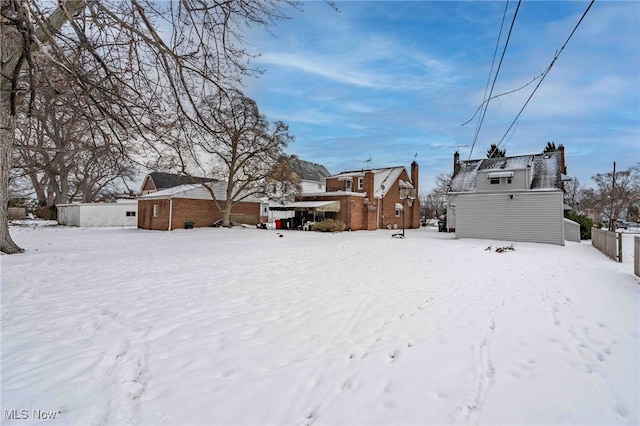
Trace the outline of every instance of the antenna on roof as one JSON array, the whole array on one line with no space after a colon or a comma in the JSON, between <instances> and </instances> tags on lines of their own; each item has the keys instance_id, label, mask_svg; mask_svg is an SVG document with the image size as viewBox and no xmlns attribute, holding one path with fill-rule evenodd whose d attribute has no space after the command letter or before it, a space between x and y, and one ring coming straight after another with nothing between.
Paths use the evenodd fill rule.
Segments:
<instances>
[{"instance_id":1,"label":"antenna on roof","mask_svg":"<svg viewBox=\"0 0 640 426\"><path fill-rule=\"evenodd\" d=\"M463 147L467 148L469 146L467 145L449 145L448 148L456 148L456 151L458 151Z\"/></svg>"},{"instance_id":2,"label":"antenna on roof","mask_svg":"<svg viewBox=\"0 0 640 426\"><path fill-rule=\"evenodd\" d=\"M371 168L372 156L370 155L368 159L365 161L367 164L367 168L369 169Z\"/></svg>"}]
</instances>

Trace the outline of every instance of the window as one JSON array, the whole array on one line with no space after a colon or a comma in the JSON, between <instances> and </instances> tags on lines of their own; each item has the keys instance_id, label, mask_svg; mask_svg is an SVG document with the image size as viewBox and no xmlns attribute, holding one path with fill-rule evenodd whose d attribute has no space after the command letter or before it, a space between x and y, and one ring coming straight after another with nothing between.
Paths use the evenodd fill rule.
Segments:
<instances>
[{"instance_id":1,"label":"window","mask_svg":"<svg viewBox=\"0 0 640 426\"><path fill-rule=\"evenodd\" d=\"M512 177L508 177L507 180L507 184L511 184L512 182Z\"/></svg>"},{"instance_id":2,"label":"window","mask_svg":"<svg viewBox=\"0 0 640 426\"><path fill-rule=\"evenodd\" d=\"M345 191L350 192L352 191L352 181L350 180L345 180Z\"/></svg>"},{"instance_id":3,"label":"window","mask_svg":"<svg viewBox=\"0 0 640 426\"><path fill-rule=\"evenodd\" d=\"M396 207L395 213L395 217L400 217L401 215L402 210L401 209L397 209Z\"/></svg>"},{"instance_id":4,"label":"window","mask_svg":"<svg viewBox=\"0 0 640 426\"><path fill-rule=\"evenodd\" d=\"M360 190L364 189L364 178L362 177L358 177L358 189Z\"/></svg>"},{"instance_id":5,"label":"window","mask_svg":"<svg viewBox=\"0 0 640 426\"><path fill-rule=\"evenodd\" d=\"M134 211L127 211L126 214L127 217L134 217L136 216L136 212Z\"/></svg>"},{"instance_id":6,"label":"window","mask_svg":"<svg viewBox=\"0 0 640 426\"><path fill-rule=\"evenodd\" d=\"M500 178L490 178L490 184L493 185L500 184Z\"/></svg>"},{"instance_id":7,"label":"window","mask_svg":"<svg viewBox=\"0 0 640 426\"><path fill-rule=\"evenodd\" d=\"M156 204L157 205L153 205L153 217L157 217L158 215L158 205Z\"/></svg>"}]
</instances>

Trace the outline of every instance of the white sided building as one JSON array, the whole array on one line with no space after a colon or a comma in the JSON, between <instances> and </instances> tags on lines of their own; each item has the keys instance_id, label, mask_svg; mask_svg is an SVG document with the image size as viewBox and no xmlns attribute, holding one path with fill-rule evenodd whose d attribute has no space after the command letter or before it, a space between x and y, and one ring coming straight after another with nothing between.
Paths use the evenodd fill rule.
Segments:
<instances>
[{"instance_id":1,"label":"white sided building","mask_svg":"<svg viewBox=\"0 0 640 426\"><path fill-rule=\"evenodd\" d=\"M564 218L563 183L565 170L564 159L564 148L561 144L558 151L537 154L498 158L487 158L478 160L460 161L457 152L454 158L454 168L448 200L446 223L447 231L456 233L456 238L474 238L520 242L534 242L563 245L565 240L576 241L575 233L577 224Z\"/></svg>"},{"instance_id":2,"label":"white sided building","mask_svg":"<svg viewBox=\"0 0 640 426\"><path fill-rule=\"evenodd\" d=\"M118 227L137 226L137 200L127 200L122 202L112 203L78 203L57 205L57 220L60 225L84 227Z\"/></svg>"}]
</instances>

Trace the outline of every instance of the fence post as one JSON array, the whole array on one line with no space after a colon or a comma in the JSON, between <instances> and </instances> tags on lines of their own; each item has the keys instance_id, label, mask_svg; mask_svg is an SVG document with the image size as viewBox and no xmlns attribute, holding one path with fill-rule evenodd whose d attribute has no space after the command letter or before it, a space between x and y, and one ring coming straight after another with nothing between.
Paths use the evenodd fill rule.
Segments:
<instances>
[{"instance_id":1,"label":"fence post","mask_svg":"<svg viewBox=\"0 0 640 426\"><path fill-rule=\"evenodd\" d=\"M617 244L618 248L617 253L617 262L622 263L623 260L622 255L622 233L615 233L616 235Z\"/></svg>"},{"instance_id":2,"label":"fence post","mask_svg":"<svg viewBox=\"0 0 640 426\"><path fill-rule=\"evenodd\" d=\"M636 236L634 238L634 271L635 275L640 276L640 237Z\"/></svg>"}]
</instances>

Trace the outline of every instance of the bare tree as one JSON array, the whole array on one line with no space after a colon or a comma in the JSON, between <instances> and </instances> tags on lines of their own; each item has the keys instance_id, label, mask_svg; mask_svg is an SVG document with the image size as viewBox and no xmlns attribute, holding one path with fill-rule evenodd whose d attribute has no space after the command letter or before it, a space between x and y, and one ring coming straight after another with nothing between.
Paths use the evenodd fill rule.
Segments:
<instances>
[{"instance_id":1,"label":"bare tree","mask_svg":"<svg viewBox=\"0 0 640 426\"><path fill-rule=\"evenodd\" d=\"M118 0L60 0L56 2L41 0L0 0L0 250L5 253L14 253L22 251L11 238L8 230L7 205L17 116L21 109L31 106L36 92L34 57L38 52L67 75L70 82L79 87L89 99L93 115L101 114L111 119L113 143L121 143L118 135L123 134L143 140L153 140L157 124L169 115L182 114L193 121L201 117L196 107L199 96L237 83L242 76L255 71L249 68L248 61L251 56L244 48L242 33L249 26L267 26L284 17L283 6L294 4L285 0L239 0L209 3L198 0L183 0L179 2L136 0L125 2ZM169 95L176 101L177 110L165 111L159 97ZM22 102L26 96L30 102Z\"/></svg>"},{"instance_id":2,"label":"bare tree","mask_svg":"<svg viewBox=\"0 0 640 426\"><path fill-rule=\"evenodd\" d=\"M39 204L43 206L69 202L78 198L85 202L92 202L97 195L107 190L113 192L114 182L131 178L135 169L130 157L135 151L126 134L120 134L120 143L113 143L112 131L113 127L109 117L89 115L92 111L85 95L74 86L67 83L66 78L54 67L46 63L40 64L36 61L37 72L36 79L39 89L35 95L30 114L19 114L14 155L14 168L19 168L30 180L38 199Z\"/></svg>"},{"instance_id":3,"label":"bare tree","mask_svg":"<svg viewBox=\"0 0 640 426\"><path fill-rule=\"evenodd\" d=\"M281 203L294 201L296 195L302 192L302 188L300 179L287 160L287 157L283 155L278 158L267 178L264 194L271 200Z\"/></svg>"},{"instance_id":4,"label":"bare tree","mask_svg":"<svg viewBox=\"0 0 640 426\"><path fill-rule=\"evenodd\" d=\"M445 213L445 209L444 207L446 200L446 196L450 189L452 173L441 173L436 176L434 188L428 193L423 193L419 194L421 206L424 206L424 210L423 215L428 218L438 217Z\"/></svg>"},{"instance_id":5,"label":"bare tree","mask_svg":"<svg viewBox=\"0 0 640 426\"><path fill-rule=\"evenodd\" d=\"M640 178L639 167L635 166L628 169L620 171L596 174L592 178L596 184L595 198L598 202L599 209L608 220L609 224L609 230L615 230L615 221L619 219L622 212L632 205L640 200Z\"/></svg>"},{"instance_id":6,"label":"bare tree","mask_svg":"<svg viewBox=\"0 0 640 426\"><path fill-rule=\"evenodd\" d=\"M274 172L278 172L277 163L283 155L283 149L294 139L288 132L288 126L281 122L269 123L264 115L261 115L255 101L243 95L240 91L233 89L204 98L200 106L200 113L206 120L195 126L199 134L199 140L193 142L207 155L203 158L209 163L203 164L200 156L194 160L198 161L203 169L209 168L209 176L226 181L224 205L217 200L213 191L209 191L221 209L223 222L223 226L230 226L230 216L233 205L251 196L265 195L274 178Z\"/></svg>"},{"instance_id":7,"label":"bare tree","mask_svg":"<svg viewBox=\"0 0 640 426\"><path fill-rule=\"evenodd\" d=\"M439 216L438 212L443 201L436 195L432 192L430 193L424 192L420 192L419 197L420 204L421 210L421 216L427 219L431 219Z\"/></svg>"},{"instance_id":8,"label":"bare tree","mask_svg":"<svg viewBox=\"0 0 640 426\"><path fill-rule=\"evenodd\" d=\"M584 197L584 188L577 178L573 178L570 180L564 182L564 196L565 204L569 205L574 211L579 211L579 209Z\"/></svg>"}]
</instances>

